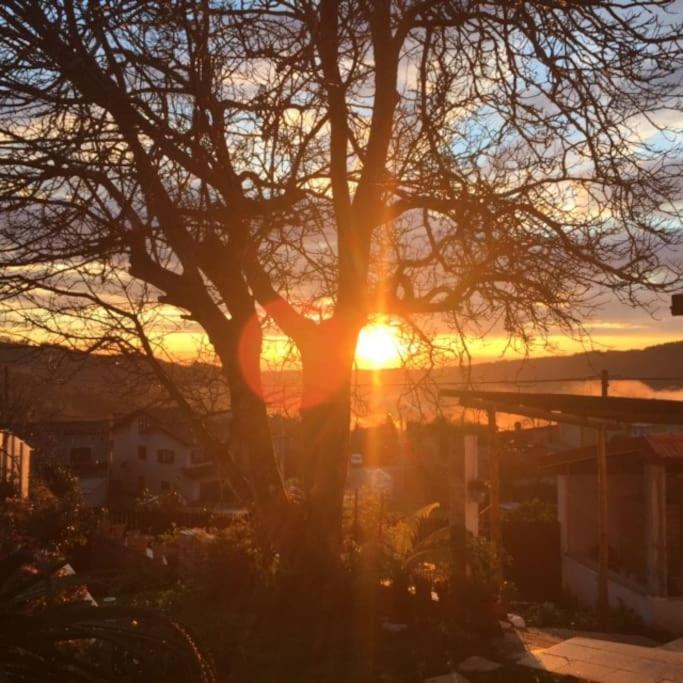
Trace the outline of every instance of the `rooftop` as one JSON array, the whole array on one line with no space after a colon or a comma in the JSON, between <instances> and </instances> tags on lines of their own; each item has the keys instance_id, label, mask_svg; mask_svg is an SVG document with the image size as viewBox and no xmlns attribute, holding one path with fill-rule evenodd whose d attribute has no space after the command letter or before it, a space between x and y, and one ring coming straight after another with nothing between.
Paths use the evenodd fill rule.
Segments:
<instances>
[{"instance_id":1,"label":"rooftop","mask_svg":"<svg viewBox=\"0 0 683 683\"><path fill-rule=\"evenodd\" d=\"M662 433L631 437L618 437L606 442L606 452L608 458L634 456L645 462L683 462L683 433ZM595 460L597 456L597 445L593 445L585 447L563 451L542 458L539 462L540 466L554 468L570 464Z\"/></svg>"},{"instance_id":2,"label":"rooftop","mask_svg":"<svg viewBox=\"0 0 683 683\"><path fill-rule=\"evenodd\" d=\"M507 413L533 416L542 413L550 420L556 419L562 421L569 417L583 420L606 421L616 424L656 424L683 425L683 401L614 397L590 396L567 394L479 391L441 390L443 396L457 398L464 407L494 410Z\"/></svg>"}]
</instances>

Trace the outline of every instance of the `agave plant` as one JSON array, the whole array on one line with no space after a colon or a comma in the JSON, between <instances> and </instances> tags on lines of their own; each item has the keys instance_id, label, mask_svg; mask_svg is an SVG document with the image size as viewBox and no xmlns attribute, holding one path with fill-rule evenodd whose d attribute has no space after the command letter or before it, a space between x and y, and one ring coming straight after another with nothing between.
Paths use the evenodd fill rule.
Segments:
<instances>
[{"instance_id":1,"label":"agave plant","mask_svg":"<svg viewBox=\"0 0 683 683\"><path fill-rule=\"evenodd\" d=\"M184 628L156 612L143 609L95 606L79 597L78 589L84 581L75 575L59 575L66 563L63 559L40 558L27 551L19 551L0 561L0 680L9 682L28 681L150 681L166 679L202 683L212 683L216 678L212 667Z\"/></svg>"}]
</instances>

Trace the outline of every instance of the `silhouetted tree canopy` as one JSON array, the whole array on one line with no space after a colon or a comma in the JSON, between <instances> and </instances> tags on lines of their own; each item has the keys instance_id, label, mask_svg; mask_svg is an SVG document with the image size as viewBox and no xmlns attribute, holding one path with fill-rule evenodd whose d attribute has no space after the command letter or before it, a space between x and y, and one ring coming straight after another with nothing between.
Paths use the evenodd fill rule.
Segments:
<instances>
[{"instance_id":1,"label":"silhouetted tree canopy","mask_svg":"<svg viewBox=\"0 0 683 683\"><path fill-rule=\"evenodd\" d=\"M311 434L308 475L309 517L327 529L338 524L345 474L350 369L358 330L375 314L399 316L416 331L435 317L464 337L496 324L523 341L557 327L574 330L599 288L606 287L635 303L641 291L664 290L678 281L679 267L669 259L680 232L677 118L680 107L680 17L669 14L672 2L579 1L363 0L306 2L116 1L107 3L7 1L0 7L0 180L2 285L14 308L47 328L97 345L123 338L152 357L154 331L177 310L203 329L220 359L230 387L245 449L230 465L245 497L284 505L267 443L254 444L254 414L266 415L259 394L260 317L265 310L301 352L304 378L303 415Z\"/></svg>"}]
</instances>

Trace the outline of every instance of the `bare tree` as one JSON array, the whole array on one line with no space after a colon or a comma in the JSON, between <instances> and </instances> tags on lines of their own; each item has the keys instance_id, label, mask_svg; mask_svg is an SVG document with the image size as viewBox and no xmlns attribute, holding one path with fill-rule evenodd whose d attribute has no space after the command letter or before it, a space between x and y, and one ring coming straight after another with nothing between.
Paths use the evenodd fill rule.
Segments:
<instances>
[{"instance_id":1,"label":"bare tree","mask_svg":"<svg viewBox=\"0 0 683 683\"><path fill-rule=\"evenodd\" d=\"M4 208L3 255L7 293L45 291L45 307L83 293L78 280L106 311L118 306L102 293L116 271L118 290L150 287L163 304L180 309L207 333L226 374L244 453L234 464L244 490L271 529L287 516L287 502L273 460L260 381L261 314L266 313L299 348L303 370L302 418L306 433L306 541L324 555L338 548L346 468L353 355L359 330L375 313L402 317L415 331L437 316L462 336L496 322L522 341L555 327L574 329L598 288L607 287L637 304L639 291L667 289L679 279L665 249L678 239L677 200L680 178L675 141L666 142L667 116L679 108L680 31L666 0L624 4L619 0L498 2L470 0L243 1L88 2L8 0L0 9L0 200ZM127 302L116 313L126 317L132 310ZM647 125L656 132L649 140L642 135Z\"/></svg>"}]
</instances>

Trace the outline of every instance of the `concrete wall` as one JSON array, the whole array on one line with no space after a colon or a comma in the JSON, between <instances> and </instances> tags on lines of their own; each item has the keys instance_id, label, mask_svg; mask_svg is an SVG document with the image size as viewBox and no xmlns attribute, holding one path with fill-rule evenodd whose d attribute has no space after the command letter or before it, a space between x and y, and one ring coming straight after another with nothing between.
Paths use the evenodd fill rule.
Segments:
<instances>
[{"instance_id":1,"label":"concrete wall","mask_svg":"<svg viewBox=\"0 0 683 683\"><path fill-rule=\"evenodd\" d=\"M616 567L634 580L644 583L646 576L645 553L645 514L643 477L639 474L621 474L611 473L608 477L608 540L612 553L611 566ZM558 484L559 519L562 526L562 551L575 556L597 559L598 503L597 476L593 473L564 475L559 477Z\"/></svg>"},{"instance_id":2,"label":"concrete wall","mask_svg":"<svg viewBox=\"0 0 683 683\"><path fill-rule=\"evenodd\" d=\"M683 598L667 598L648 595L635 585L629 585L612 574L609 583L609 602L612 607L617 608L622 605L631 609L639 615L648 625L669 631L675 636L683 636ZM562 564L563 584L581 603L589 607L595 607L597 599L597 570L577 559L564 555Z\"/></svg>"}]
</instances>

